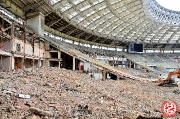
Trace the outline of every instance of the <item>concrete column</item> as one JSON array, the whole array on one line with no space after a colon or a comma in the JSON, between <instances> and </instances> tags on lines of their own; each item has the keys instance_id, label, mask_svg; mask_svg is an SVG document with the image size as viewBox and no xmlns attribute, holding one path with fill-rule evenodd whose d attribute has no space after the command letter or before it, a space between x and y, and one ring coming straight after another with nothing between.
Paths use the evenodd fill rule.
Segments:
<instances>
[{"instance_id":1,"label":"concrete column","mask_svg":"<svg viewBox=\"0 0 180 119\"><path fill-rule=\"evenodd\" d=\"M61 59L61 51L59 51L58 54L58 59Z\"/></svg>"},{"instance_id":2,"label":"concrete column","mask_svg":"<svg viewBox=\"0 0 180 119\"><path fill-rule=\"evenodd\" d=\"M115 65L115 61L113 59L113 68Z\"/></svg>"},{"instance_id":3,"label":"concrete column","mask_svg":"<svg viewBox=\"0 0 180 119\"><path fill-rule=\"evenodd\" d=\"M129 68L131 68L131 61L129 59Z\"/></svg>"},{"instance_id":4,"label":"concrete column","mask_svg":"<svg viewBox=\"0 0 180 119\"><path fill-rule=\"evenodd\" d=\"M24 29L24 30L22 34L23 47L23 53L25 56L26 53L25 51L26 47L25 49L26 44L25 46L26 40L26 33L25 28L22 29ZM24 27L24 25L22 26Z\"/></svg>"},{"instance_id":5,"label":"concrete column","mask_svg":"<svg viewBox=\"0 0 180 119\"><path fill-rule=\"evenodd\" d=\"M14 70L15 69L14 65L15 67L15 62L14 55L12 55L11 60L11 70Z\"/></svg>"},{"instance_id":6,"label":"concrete column","mask_svg":"<svg viewBox=\"0 0 180 119\"><path fill-rule=\"evenodd\" d=\"M33 12L35 13L30 13L26 14L27 22L27 26L31 28L32 29L41 36L44 36L44 23L45 25L44 21L45 23L44 16L42 13L38 12Z\"/></svg>"},{"instance_id":7,"label":"concrete column","mask_svg":"<svg viewBox=\"0 0 180 119\"><path fill-rule=\"evenodd\" d=\"M105 81L106 79L106 71L104 69L102 72L102 80Z\"/></svg>"},{"instance_id":8,"label":"concrete column","mask_svg":"<svg viewBox=\"0 0 180 119\"><path fill-rule=\"evenodd\" d=\"M136 64L134 62L134 69L136 69Z\"/></svg>"},{"instance_id":9,"label":"concrete column","mask_svg":"<svg viewBox=\"0 0 180 119\"><path fill-rule=\"evenodd\" d=\"M73 72L75 69L76 64L75 66L75 60L76 60L74 56L73 59Z\"/></svg>"},{"instance_id":10,"label":"concrete column","mask_svg":"<svg viewBox=\"0 0 180 119\"><path fill-rule=\"evenodd\" d=\"M43 65L44 66L49 67L49 60L47 59L45 59Z\"/></svg>"},{"instance_id":11,"label":"concrete column","mask_svg":"<svg viewBox=\"0 0 180 119\"><path fill-rule=\"evenodd\" d=\"M117 80L120 80L120 76L118 74L117 76Z\"/></svg>"}]
</instances>

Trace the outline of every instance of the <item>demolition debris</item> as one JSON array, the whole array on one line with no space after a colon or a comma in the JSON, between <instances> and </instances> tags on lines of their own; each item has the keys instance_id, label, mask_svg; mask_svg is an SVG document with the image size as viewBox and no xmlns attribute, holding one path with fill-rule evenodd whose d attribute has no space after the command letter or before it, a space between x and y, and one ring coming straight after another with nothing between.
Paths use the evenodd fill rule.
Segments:
<instances>
[{"instance_id":1,"label":"demolition debris","mask_svg":"<svg viewBox=\"0 0 180 119\"><path fill-rule=\"evenodd\" d=\"M21 70L22 69L15 70L11 72L1 72L0 77L0 119L8 119L6 118L15 119L53 119L60 118L65 119L69 118L74 119L92 119L96 118L119 119L135 119L140 116L145 117L163 117L161 110L161 106L165 100L171 100L175 101L180 105L179 98L177 94L173 93L174 90L178 90L178 87L173 88L171 87L158 87L156 83L146 83L135 80L108 80L104 81L98 80L91 78L86 74L79 71L74 71L63 69L44 67L41 68L35 68L31 71ZM179 114L176 116L180 118Z\"/></svg>"}]
</instances>

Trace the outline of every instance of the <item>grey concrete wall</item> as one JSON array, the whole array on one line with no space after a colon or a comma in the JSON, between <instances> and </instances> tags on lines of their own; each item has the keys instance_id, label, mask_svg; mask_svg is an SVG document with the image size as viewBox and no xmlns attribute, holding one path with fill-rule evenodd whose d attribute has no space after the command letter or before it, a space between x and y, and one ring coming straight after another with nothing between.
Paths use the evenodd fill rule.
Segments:
<instances>
[{"instance_id":1,"label":"grey concrete wall","mask_svg":"<svg viewBox=\"0 0 180 119\"><path fill-rule=\"evenodd\" d=\"M1 39L0 45L0 49L3 50L5 50L12 51L13 42L12 44L11 40L3 39Z\"/></svg>"},{"instance_id":2,"label":"grey concrete wall","mask_svg":"<svg viewBox=\"0 0 180 119\"><path fill-rule=\"evenodd\" d=\"M0 71L2 69L6 71L12 70L11 69L12 67L11 66L12 62L11 64L11 57L7 56L4 56L0 55Z\"/></svg>"}]
</instances>

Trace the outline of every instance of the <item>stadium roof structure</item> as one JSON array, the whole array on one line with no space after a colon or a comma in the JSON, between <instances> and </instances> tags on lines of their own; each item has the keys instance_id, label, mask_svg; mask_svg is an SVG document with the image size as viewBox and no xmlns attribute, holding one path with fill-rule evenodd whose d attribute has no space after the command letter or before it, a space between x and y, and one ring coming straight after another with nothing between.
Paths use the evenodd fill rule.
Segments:
<instances>
[{"instance_id":1,"label":"stadium roof structure","mask_svg":"<svg viewBox=\"0 0 180 119\"><path fill-rule=\"evenodd\" d=\"M106 44L114 46L122 46L127 44L130 42L142 43L145 44L145 47L161 47L180 48L180 12L171 10L163 7L155 0L1 0L0 5L8 9L13 12L12 7L14 5L16 6L14 11L18 12L22 18L28 13L35 12L41 12L45 17L45 25L49 28L51 28L57 31L76 38L86 41L95 43ZM8 8L7 5L11 6L11 8ZM19 10L20 8L21 12Z\"/></svg>"}]
</instances>

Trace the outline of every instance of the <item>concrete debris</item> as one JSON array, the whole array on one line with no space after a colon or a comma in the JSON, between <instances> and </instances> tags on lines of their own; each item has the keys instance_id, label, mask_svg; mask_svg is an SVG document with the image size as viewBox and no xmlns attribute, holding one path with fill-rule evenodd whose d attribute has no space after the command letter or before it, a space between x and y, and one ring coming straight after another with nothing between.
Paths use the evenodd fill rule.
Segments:
<instances>
[{"instance_id":1,"label":"concrete debris","mask_svg":"<svg viewBox=\"0 0 180 119\"><path fill-rule=\"evenodd\" d=\"M3 92L2 90L2 93L7 94L12 94L13 92L8 90L4 90Z\"/></svg>"},{"instance_id":2,"label":"concrete debris","mask_svg":"<svg viewBox=\"0 0 180 119\"><path fill-rule=\"evenodd\" d=\"M172 92L179 89L176 87L159 87L157 83L146 83L135 80L109 80L103 81L94 79L85 73L63 69L44 67L40 68L35 68L31 71L24 71L20 69L15 70L11 72L1 72L0 75L1 76L0 83L0 105L1 113L0 119L60 119L101 119L136 119L140 115L143 117L161 117L162 115L161 107L164 101L171 100L176 101L177 104L180 105L180 101L178 95ZM180 118L179 113L176 118Z\"/></svg>"},{"instance_id":3,"label":"concrete debris","mask_svg":"<svg viewBox=\"0 0 180 119\"><path fill-rule=\"evenodd\" d=\"M32 116L25 118L27 119L42 119L39 117L34 115Z\"/></svg>"},{"instance_id":4,"label":"concrete debris","mask_svg":"<svg viewBox=\"0 0 180 119\"><path fill-rule=\"evenodd\" d=\"M157 118L159 117L154 117L150 118L144 117L140 115L135 119L164 119L161 117Z\"/></svg>"},{"instance_id":5,"label":"concrete debris","mask_svg":"<svg viewBox=\"0 0 180 119\"><path fill-rule=\"evenodd\" d=\"M173 93L178 94L180 94L180 89L176 89L178 90L174 90Z\"/></svg>"},{"instance_id":6,"label":"concrete debris","mask_svg":"<svg viewBox=\"0 0 180 119\"><path fill-rule=\"evenodd\" d=\"M20 98L25 98L29 99L30 97L30 95L20 94L17 96Z\"/></svg>"},{"instance_id":7,"label":"concrete debris","mask_svg":"<svg viewBox=\"0 0 180 119\"><path fill-rule=\"evenodd\" d=\"M10 111L15 111L16 110L14 106L13 105L9 105L7 108L7 111L12 112Z\"/></svg>"},{"instance_id":8,"label":"concrete debris","mask_svg":"<svg viewBox=\"0 0 180 119\"><path fill-rule=\"evenodd\" d=\"M38 115L45 116L53 117L53 113L52 113L48 111L44 111L38 108L32 107L30 107L29 110L33 113Z\"/></svg>"}]
</instances>

